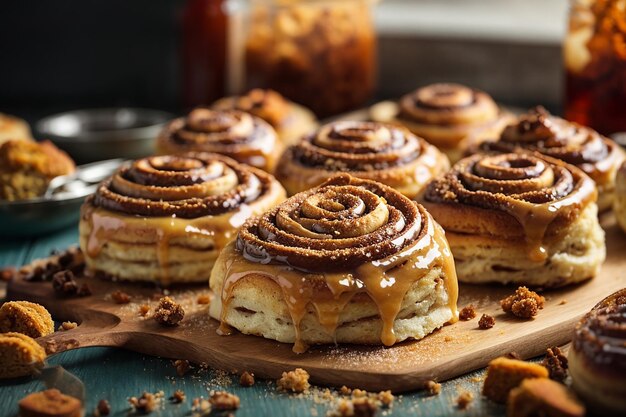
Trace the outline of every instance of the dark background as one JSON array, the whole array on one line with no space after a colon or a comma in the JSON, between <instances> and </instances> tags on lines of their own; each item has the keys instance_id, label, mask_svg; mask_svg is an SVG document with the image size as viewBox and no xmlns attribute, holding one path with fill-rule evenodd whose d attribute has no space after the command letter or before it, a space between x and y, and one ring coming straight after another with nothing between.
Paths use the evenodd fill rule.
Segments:
<instances>
[{"instance_id":1,"label":"dark background","mask_svg":"<svg viewBox=\"0 0 626 417\"><path fill-rule=\"evenodd\" d=\"M175 112L183 111L181 92L182 77L180 49L181 43L181 17L185 0L50 0L44 1L9 1L2 4L0 32L0 111L16 114L32 122L39 117L59 111L89 107L114 106L136 106L169 110ZM424 84L436 81L456 81L484 89L505 104L526 107L541 103L558 112L560 104L562 76L560 46L485 40L401 37L381 33L379 45L380 78L377 99L397 96Z\"/></svg>"}]
</instances>

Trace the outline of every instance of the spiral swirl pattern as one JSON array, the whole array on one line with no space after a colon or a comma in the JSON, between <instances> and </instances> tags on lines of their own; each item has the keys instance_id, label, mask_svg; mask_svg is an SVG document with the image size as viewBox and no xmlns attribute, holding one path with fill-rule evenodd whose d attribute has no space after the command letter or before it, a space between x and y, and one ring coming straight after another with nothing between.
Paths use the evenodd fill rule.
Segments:
<instances>
[{"instance_id":1,"label":"spiral swirl pattern","mask_svg":"<svg viewBox=\"0 0 626 417\"><path fill-rule=\"evenodd\" d=\"M372 181L360 180L348 175L338 175L320 187L294 196L273 210L258 218L247 222L240 231L236 246L248 260L259 263L279 262L310 271L348 270L364 263L390 256L416 240L423 232L422 222L425 212L407 198L390 188Z\"/></svg>"},{"instance_id":2,"label":"spiral swirl pattern","mask_svg":"<svg viewBox=\"0 0 626 417\"><path fill-rule=\"evenodd\" d=\"M550 114L542 107L537 107L520 117L517 123L509 126L503 131L499 141L495 142L486 142L482 145L485 150L494 150L502 152L510 152L520 148L541 153L577 166L593 177L611 167L611 163L601 163L613 159L617 151L616 145L593 130L565 120Z\"/></svg>"},{"instance_id":3,"label":"spiral swirl pattern","mask_svg":"<svg viewBox=\"0 0 626 417\"><path fill-rule=\"evenodd\" d=\"M573 349L583 354L587 361L607 371L623 375L626 370L626 351L625 347L626 339L626 289L621 289L598 303L577 325L573 345Z\"/></svg>"},{"instance_id":4,"label":"spiral swirl pattern","mask_svg":"<svg viewBox=\"0 0 626 417\"><path fill-rule=\"evenodd\" d=\"M497 118L499 110L492 98L486 93L456 84L434 84L419 89L412 93L405 95L400 101L400 118L422 123L445 125L457 125L479 123Z\"/></svg>"},{"instance_id":5,"label":"spiral swirl pattern","mask_svg":"<svg viewBox=\"0 0 626 417\"><path fill-rule=\"evenodd\" d=\"M359 178L376 180L394 188L411 198L420 193L427 182L450 166L447 158L433 146L403 128L379 123L342 121L325 125L314 134L307 136L297 145L288 149L281 159L277 175L291 194L309 189L339 172L347 172Z\"/></svg>"},{"instance_id":6,"label":"spiral swirl pattern","mask_svg":"<svg viewBox=\"0 0 626 417\"><path fill-rule=\"evenodd\" d=\"M194 218L210 215L215 215L235 210L242 205L254 201L267 191L272 180L271 176L260 171L251 169L221 155L205 153L198 153L176 156L154 156L135 161L123 167L109 179L104 181L99 187L94 197L94 205L103 208L127 214L153 217L174 216L184 218Z\"/></svg>"},{"instance_id":7,"label":"spiral swirl pattern","mask_svg":"<svg viewBox=\"0 0 626 417\"><path fill-rule=\"evenodd\" d=\"M281 95L273 90L253 89L246 94L241 96L224 99L215 103L212 107L217 110L238 110L246 112L258 117L268 122L275 128L279 127L290 110L289 102Z\"/></svg>"},{"instance_id":8,"label":"spiral swirl pattern","mask_svg":"<svg viewBox=\"0 0 626 417\"><path fill-rule=\"evenodd\" d=\"M204 108L196 108L185 117L173 120L162 132L157 140L157 145L160 152L164 154L169 154L193 151L213 152L223 154L243 163L268 170L273 168L279 150L275 131L268 123L250 114L235 110L223 111Z\"/></svg>"}]
</instances>

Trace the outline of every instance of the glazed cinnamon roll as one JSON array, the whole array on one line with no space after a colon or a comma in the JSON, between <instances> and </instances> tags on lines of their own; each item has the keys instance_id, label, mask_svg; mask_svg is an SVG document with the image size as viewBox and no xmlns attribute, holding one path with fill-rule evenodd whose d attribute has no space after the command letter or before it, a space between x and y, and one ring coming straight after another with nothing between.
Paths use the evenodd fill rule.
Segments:
<instances>
[{"instance_id":1,"label":"glazed cinnamon roll","mask_svg":"<svg viewBox=\"0 0 626 417\"><path fill-rule=\"evenodd\" d=\"M450 167L447 157L425 141L403 128L378 123L341 121L322 126L317 132L306 137L297 145L290 148L283 154L278 165L276 175L278 180L283 184L290 196L318 185L339 172L347 172L356 177L378 181L399 191L410 198L416 198L428 182Z\"/></svg>"},{"instance_id":2,"label":"glazed cinnamon roll","mask_svg":"<svg viewBox=\"0 0 626 417\"><path fill-rule=\"evenodd\" d=\"M372 107L371 112L372 119L376 121L397 123L406 127L412 132L436 146L449 157L452 162L459 161L470 144L475 144L487 139L496 137L512 118L509 113L501 109L487 93L458 84L444 84L428 85L402 97L398 103L390 102L384 102Z\"/></svg>"},{"instance_id":3,"label":"glazed cinnamon roll","mask_svg":"<svg viewBox=\"0 0 626 417\"><path fill-rule=\"evenodd\" d=\"M499 140L494 142L484 142L481 146L482 151L510 152L521 149L539 152L545 155L559 159L576 166L582 170L594 180L598 189L598 207L601 212L611 207L614 198L616 173L624 158L624 153L616 143L593 130L552 115L541 107L536 107L520 117L515 123L506 127L502 133Z\"/></svg>"},{"instance_id":4,"label":"glazed cinnamon roll","mask_svg":"<svg viewBox=\"0 0 626 417\"><path fill-rule=\"evenodd\" d=\"M561 161L536 154L512 153L488 156L479 154L460 160L448 173L429 184L424 195L424 205L444 228L454 256L459 280L472 283L496 282L522 284L545 287L556 287L589 279L596 275L605 257L604 233L597 219L596 191L593 181L579 169Z\"/></svg>"},{"instance_id":5,"label":"glazed cinnamon roll","mask_svg":"<svg viewBox=\"0 0 626 417\"><path fill-rule=\"evenodd\" d=\"M317 120L313 112L303 106L288 100L278 92L272 90L254 89L243 95L223 98L213 103L212 108L219 110L238 110L246 112L258 117L269 123L276 131L280 140L286 145L291 145L296 143L306 134L314 130L317 126Z\"/></svg>"},{"instance_id":6,"label":"glazed cinnamon roll","mask_svg":"<svg viewBox=\"0 0 626 417\"><path fill-rule=\"evenodd\" d=\"M275 131L268 123L250 114L239 111L223 111L204 108L196 108L186 116L171 121L163 130L157 139L157 151L161 154L177 154L189 152L210 152L222 154L241 162L267 171L272 172L283 149L282 145L277 139Z\"/></svg>"},{"instance_id":7,"label":"glazed cinnamon roll","mask_svg":"<svg viewBox=\"0 0 626 417\"><path fill-rule=\"evenodd\" d=\"M249 220L241 229L236 240L230 243L220 256L211 275L210 286L217 296L209 308L211 316L222 321L220 331L226 335L233 327L244 333L257 335L287 343L295 343L294 351L303 352L309 344L343 343L382 344L389 346L409 338L420 339L446 323L456 321L457 281L453 262L443 231L425 209L391 188L378 183L343 174L334 177L319 187L293 196L279 206L259 217Z\"/></svg>"},{"instance_id":8,"label":"glazed cinnamon roll","mask_svg":"<svg viewBox=\"0 0 626 417\"><path fill-rule=\"evenodd\" d=\"M598 415L626 415L626 287L607 297L595 306L577 325L572 345L569 354L569 369L572 379L572 386L590 408Z\"/></svg>"},{"instance_id":9,"label":"glazed cinnamon roll","mask_svg":"<svg viewBox=\"0 0 626 417\"><path fill-rule=\"evenodd\" d=\"M111 277L132 281L152 281L165 286L175 283L202 282L207 281L216 258L241 225L250 217L264 212L282 201L285 196L284 190L272 176L260 170L238 163L231 159L217 154L198 153L178 156L155 156L141 159L126 165L110 178L101 183L95 194L87 199L82 208L80 223L80 245L89 269Z\"/></svg>"}]
</instances>

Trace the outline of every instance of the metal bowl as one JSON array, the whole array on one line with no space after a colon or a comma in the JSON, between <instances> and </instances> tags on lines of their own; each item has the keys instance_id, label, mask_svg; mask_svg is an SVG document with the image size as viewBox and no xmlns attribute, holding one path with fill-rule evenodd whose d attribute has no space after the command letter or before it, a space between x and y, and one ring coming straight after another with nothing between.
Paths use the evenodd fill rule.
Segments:
<instances>
[{"instance_id":1,"label":"metal bowl","mask_svg":"<svg viewBox=\"0 0 626 417\"><path fill-rule=\"evenodd\" d=\"M36 128L41 137L50 139L58 146L68 152L77 162L82 163L114 158L130 158L134 159L153 154L156 137L167 121L171 120L174 116L169 113L157 110L134 108L105 108L73 111L47 116L36 123Z\"/></svg>"},{"instance_id":2,"label":"metal bowl","mask_svg":"<svg viewBox=\"0 0 626 417\"><path fill-rule=\"evenodd\" d=\"M96 190L99 182L108 177L124 162L120 159L115 159L79 166L74 174L53 179L49 188L53 193L49 196L44 196L27 200L11 201L0 201L0 237L28 237L46 234L77 223L81 206L85 198Z\"/></svg>"}]
</instances>

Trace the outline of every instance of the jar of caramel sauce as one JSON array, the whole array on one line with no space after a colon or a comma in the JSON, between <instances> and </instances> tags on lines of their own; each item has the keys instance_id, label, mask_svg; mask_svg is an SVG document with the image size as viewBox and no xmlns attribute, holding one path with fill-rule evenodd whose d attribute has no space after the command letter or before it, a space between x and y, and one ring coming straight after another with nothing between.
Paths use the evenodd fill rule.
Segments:
<instances>
[{"instance_id":1,"label":"jar of caramel sauce","mask_svg":"<svg viewBox=\"0 0 626 417\"><path fill-rule=\"evenodd\" d=\"M566 95L565 114L567 119L589 126L606 135L612 135L626 130L626 0L571 0L569 29L564 46L564 54L566 74Z\"/></svg>"},{"instance_id":2,"label":"jar of caramel sauce","mask_svg":"<svg viewBox=\"0 0 626 417\"><path fill-rule=\"evenodd\" d=\"M309 107L319 116L329 116L365 105L375 88L376 72L376 36L372 16L373 0L247 0L244 7L236 10L245 10L243 49L245 89L260 87L274 89L294 101Z\"/></svg>"}]
</instances>

